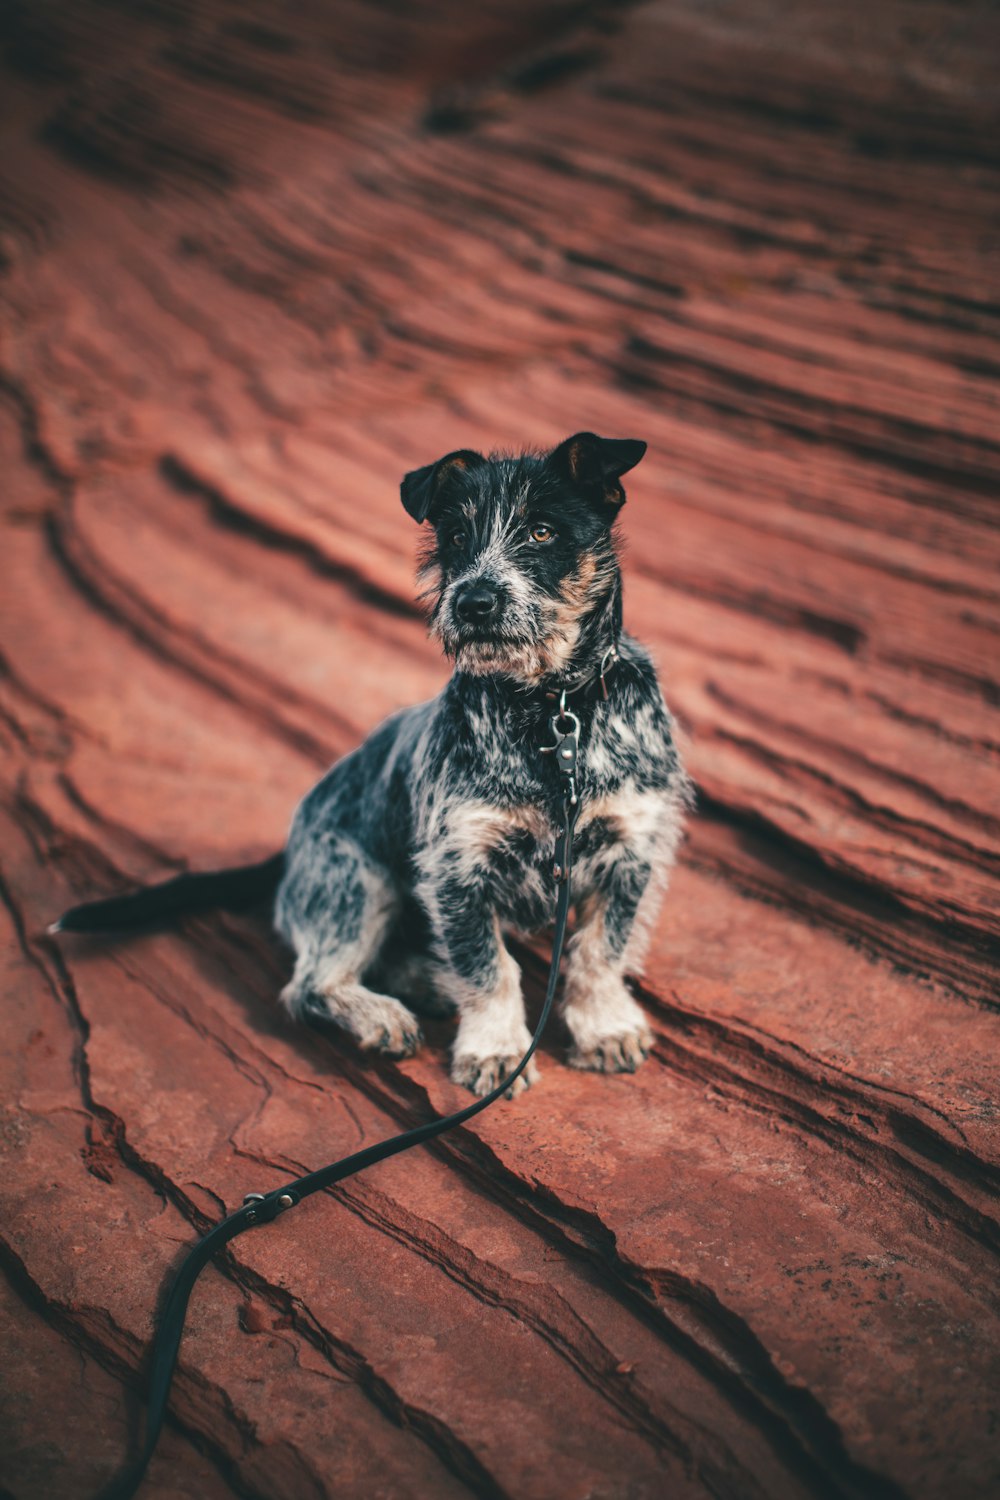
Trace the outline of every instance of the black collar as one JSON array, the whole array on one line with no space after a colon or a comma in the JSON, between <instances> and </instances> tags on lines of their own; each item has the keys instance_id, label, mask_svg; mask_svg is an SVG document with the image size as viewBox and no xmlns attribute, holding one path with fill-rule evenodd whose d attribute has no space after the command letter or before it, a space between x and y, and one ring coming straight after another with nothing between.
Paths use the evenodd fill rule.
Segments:
<instances>
[{"instance_id":1,"label":"black collar","mask_svg":"<svg viewBox=\"0 0 1000 1500\"><path fill-rule=\"evenodd\" d=\"M563 683L545 692L548 701L558 701L563 704L568 698L584 701L592 694L595 699L608 700L607 679L621 660L617 640L614 640L603 653L595 668L583 676Z\"/></svg>"}]
</instances>

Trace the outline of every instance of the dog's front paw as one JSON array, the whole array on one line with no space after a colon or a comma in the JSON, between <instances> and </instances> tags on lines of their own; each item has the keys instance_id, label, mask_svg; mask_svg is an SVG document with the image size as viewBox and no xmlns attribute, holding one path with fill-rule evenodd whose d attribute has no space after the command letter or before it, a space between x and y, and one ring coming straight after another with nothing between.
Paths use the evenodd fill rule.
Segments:
<instances>
[{"instance_id":1,"label":"dog's front paw","mask_svg":"<svg viewBox=\"0 0 1000 1500\"><path fill-rule=\"evenodd\" d=\"M364 1029L357 1038L362 1050L380 1053L391 1058L400 1059L412 1056L422 1044L422 1034L416 1018L406 1007L391 997L379 996L380 1005L368 1005L364 1019Z\"/></svg>"},{"instance_id":2,"label":"dog's front paw","mask_svg":"<svg viewBox=\"0 0 1000 1500\"><path fill-rule=\"evenodd\" d=\"M654 1039L646 1016L618 975L598 969L583 976L571 972L563 1014L572 1039L568 1062L574 1068L610 1073L619 1072L635 1072L649 1054Z\"/></svg>"},{"instance_id":3,"label":"dog's front paw","mask_svg":"<svg viewBox=\"0 0 1000 1500\"><path fill-rule=\"evenodd\" d=\"M516 1054L495 1055L486 1057L464 1054L455 1056L452 1063L451 1076L453 1081L469 1089L480 1098L487 1095L515 1070L524 1051ZM512 1084L505 1097L512 1099L536 1082L538 1077L538 1071L533 1058L524 1071Z\"/></svg>"},{"instance_id":4,"label":"dog's front paw","mask_svg":"<svg viewBox=\"0 0 1000 1500\"><path fill-rule=\"evenodd\" d=\"M646 1025L637 1028L598 1038L585 1047L575 1046L569 1054L568 1061L571 1067L608 1073L621 1072L634 1073L648 1055L652 1047L652 1034Z\"/></svg>"}]
</instances>

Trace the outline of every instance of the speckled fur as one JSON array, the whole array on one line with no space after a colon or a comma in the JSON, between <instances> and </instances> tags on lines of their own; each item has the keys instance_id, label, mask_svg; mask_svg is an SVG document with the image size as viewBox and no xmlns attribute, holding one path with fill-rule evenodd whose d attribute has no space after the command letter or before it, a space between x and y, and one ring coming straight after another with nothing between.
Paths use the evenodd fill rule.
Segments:
<instances>
[{"instance_id":1,"label":"speckled fur","mask_svg":"<svg viewBox=\"0 0 1000 1500\"><path fill-rule=\"evenodd\" d=\"M621 475L640 458L644 445L578 434L548 456L490 457L463 451L405 477L402 500L414 517L427 520L430 539L422 569L431 627L457 666L439 697L396 714L325 775L294 814L275 922L298 956L282 1000L295 1015L321 1014L349 1031L362 1046L405 1056L420 1043L412 1009L456 1007L459 1019L451 1076L483 1095L515 1065L528 1043L517 965L503 942L505 933L536 934L551 921L556 894L552 873L561 803L558 773L542 750L553 706L546 693L568 686L570 707L581 718L579 815L573 881L577 928L569 945L562 1013L570 1036L572 1065L603 1070L635 1069L649 1050L650 1028L622 977L636 970L677 848L688 788L653 665L644 649L620 629L621 584L612 526L622 501ZM488 626L470 626L455 609L463 590L486 582L500 603ZM595 691L594 677L606 648L617 638L620 657L607 677L608 700Z\"/></svg>"}]
</instances>

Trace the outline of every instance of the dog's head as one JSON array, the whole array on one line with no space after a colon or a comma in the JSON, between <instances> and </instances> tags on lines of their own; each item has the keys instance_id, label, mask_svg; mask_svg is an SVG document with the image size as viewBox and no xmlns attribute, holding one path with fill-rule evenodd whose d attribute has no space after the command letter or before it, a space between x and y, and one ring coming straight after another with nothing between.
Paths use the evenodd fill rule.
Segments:
<instances>
[{"instance_id":1,"label":"dog's head","mask_svg":"<svg viewBox=\"0 0 1000 1500\"><path fill-rule=\"evenodd\" d=\"M431 527L420 573L430 607L430 626L462 672L506 674L529 683L567 668L588 624L616 603L620 580L612 524L625 499L620 478L638 463L647 448L642 441L604 439L587 432L572 436L547 455L485 456L469 450L457 451L406 475L400 488L404 507L414 519Z\"/></svg>"}]
</instances>

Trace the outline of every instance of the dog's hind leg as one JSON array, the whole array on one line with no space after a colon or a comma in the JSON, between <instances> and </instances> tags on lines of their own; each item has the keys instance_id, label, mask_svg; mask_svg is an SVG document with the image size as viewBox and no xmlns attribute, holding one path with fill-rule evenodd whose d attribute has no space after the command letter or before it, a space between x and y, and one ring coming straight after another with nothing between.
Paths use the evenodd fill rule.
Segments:
<instances>
[{"instance_id":1,"label":"dog's hind leg","mask_svg":"<svg viewBox=\"0 0 1000 1500\"><path fill-rule=\"evenodd\" d=\"M296 952L295 970L280 999L295 1018L327 1020L349 1033L361 1048L399 1057L411 1055L422 1041L417 1019L400 1001L365 985L366 972L375 967L399 907L398 894L389 876L350 839L332 836L309 841L290 853L287 872L277 895L275 923Z\"/></svg>"},{"instance_id":2,"label":"dog's hind leg","mask_svg":"<svg viewBox=\"0 0 1000 1500\"><path fill-rule=\"evenodd\" d=\"M396 957L380 960L377 969L366 975L366 981L402 999L420 1015L435 1019L449 1019L457 1013L457 1006L442 978L441 964L428 952L408 952Z\"/></svg>"},{"instance_id":3,"label":"dog's hind leg","mask_svg":"<svg viewBox=\"0 0 1000 1500\"><path fill-rule=\"evenodd\" d=\"M387 934L378 957L364 976L365 982L379 990L397 997L413 1008L419 1015L432 1018L447 1018L455 1015L457 1007L442 976L440 966L432 951L432 935L425 913L411 898L404 905Z\"/></svg>"}]
</instances>

